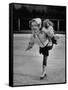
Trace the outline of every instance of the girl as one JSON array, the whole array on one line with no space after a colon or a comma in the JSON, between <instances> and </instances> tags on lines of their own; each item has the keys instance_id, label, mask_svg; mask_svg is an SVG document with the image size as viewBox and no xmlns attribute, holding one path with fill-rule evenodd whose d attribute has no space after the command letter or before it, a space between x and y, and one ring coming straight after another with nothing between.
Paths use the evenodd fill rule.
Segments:
<instances>
[{"instance_id":1,"label":"girl","mask_svg":"<svg viewBox=\"0 0 68 90\"><path fill-rule=\"evenodd\" d=\"M41 24L42 22L40 18L34 18L36 19L32 19L29 23L32 31L32 36L31 37L27 48L26 51L32 48L34 44L37 44L39 47L39 53L43 55L43 62L42 69L42 73L40 77L40 79L43 79L46 75L46 70L47 62L47 58L49 55L49 50L53 48L51 47L54 45L50 45L49 47L49 39L47 35L44 31L45 30L41 30Z\"/></svg>"}]
</instances>

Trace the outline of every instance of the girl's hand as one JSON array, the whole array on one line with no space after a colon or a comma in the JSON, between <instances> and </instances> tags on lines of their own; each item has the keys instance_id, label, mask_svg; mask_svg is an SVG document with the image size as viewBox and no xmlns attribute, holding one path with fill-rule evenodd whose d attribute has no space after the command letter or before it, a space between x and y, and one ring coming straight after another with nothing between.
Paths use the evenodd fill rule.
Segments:
<instances>
[{"instance_id":1,"label":"girl's hand","mask_svg":"<svg viewBox=\"0 0 68 90\"><path fill-rule=\"evenodd\" d=\"M31 49L33 47L30 46L29 45L25 51L27 51Z\"/></svg>"}]
</instances>

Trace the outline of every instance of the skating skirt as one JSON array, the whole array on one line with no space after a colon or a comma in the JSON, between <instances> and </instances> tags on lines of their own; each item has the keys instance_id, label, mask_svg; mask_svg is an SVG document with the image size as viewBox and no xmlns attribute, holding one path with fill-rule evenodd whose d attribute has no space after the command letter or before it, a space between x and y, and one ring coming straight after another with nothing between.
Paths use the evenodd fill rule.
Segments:
<instances>
[{"instance_id":1,"label":"skating skirt","mask_svg":"<svg viewBox=\"0 0 68 90\"><path fill-rule=\"evenodd\" d=\"M39 49L39 53L44 55L49 56L49 50L51 50L53 46L54 45L50 46L46 45L48 46L42 47L44 48L40 47Z\"/></svg>"}]
</instances>

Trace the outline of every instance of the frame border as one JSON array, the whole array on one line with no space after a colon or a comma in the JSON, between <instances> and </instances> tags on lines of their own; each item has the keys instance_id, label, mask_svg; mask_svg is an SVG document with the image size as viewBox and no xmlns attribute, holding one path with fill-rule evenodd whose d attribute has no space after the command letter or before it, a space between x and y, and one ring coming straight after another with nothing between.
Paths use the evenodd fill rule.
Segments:
<instances>
[{"instance_id":1,"label":"frame border","mask_svg":"<svg viewBox=\"0 0 68 90\"><path fill-rule=\"evenodd\" d=\"M19 87L23 86L21 87L26 86L34 86L47 85L51 85L62 84L66 84L67 80L67 76L66 78L67 74L67 69L66 71L67 67L66 69L67 64L66 63L67 63L66 60L67 54L66 56L67 52L66 47L66 42L67 38L66 35L67 37L66 32L65 30L65 81L66 82L54 83L40 84L36 84L26 85L13 85L13 6L14 4L21 5L28 5L41 6L52 6L61 7L65 7L67 13L67 7L65 6L59 5L61 6L57 5L47 5L41 4L43 5L39 4L34 4L30 3L32 4L26 3L9 3L9 86L14 87ZM66 24L66 31L67 29L67 22ZM66 18L65 17L65 19L66 19ZM66 22L66 21L65 20L65 22Z\"/></svg>"}]
</instances>

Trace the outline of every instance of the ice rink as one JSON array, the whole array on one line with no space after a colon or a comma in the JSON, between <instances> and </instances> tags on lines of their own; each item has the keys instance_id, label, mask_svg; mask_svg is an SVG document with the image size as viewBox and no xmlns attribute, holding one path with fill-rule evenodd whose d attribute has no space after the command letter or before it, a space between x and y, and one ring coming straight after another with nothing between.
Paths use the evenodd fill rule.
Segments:
<instances>
[{"instance_id":1,"label":"ice rink","mask_svg":"<svg viewBox=\"0 0 68 90\"><path fill-rule=\"evenodd\" d=\"M30 36L32 35L29 34L14 34L13 37L14 37L13 42L13 70L14 70L13 74L14 86L21 85L27 85L42 84L58 83L64 83L65 81L65 35L60 34L59 36L60 38L58 40L58 44L56 45L54 45L53 49L50 51L49 56L47 62L48 62L47 65L47 70L46 68L47 74L47 78L45 78L42 80L40 80L40 76L42 71L42 63L43 59L42 55L39 54L39 49L37 45L34 45L33 49L29 50L30 51L25 51L26 48L28 44Z\"/></svg>"}]
</instances>

